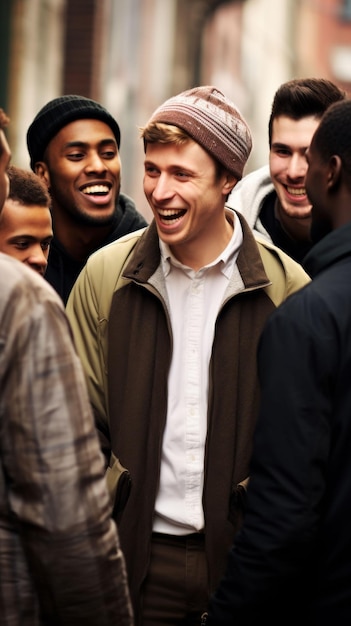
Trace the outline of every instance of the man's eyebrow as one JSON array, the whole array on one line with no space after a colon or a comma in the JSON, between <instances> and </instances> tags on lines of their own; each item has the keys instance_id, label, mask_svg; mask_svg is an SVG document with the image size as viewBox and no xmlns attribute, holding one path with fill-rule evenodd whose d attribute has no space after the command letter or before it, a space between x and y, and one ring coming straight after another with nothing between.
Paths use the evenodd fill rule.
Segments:
<instances>
[{"instance_id":1,"label":"man's eyebrow","mask_svg":"<svg viewBox=\"0 0 351 626\"><path fill-rule=\"evenodd\" d=\"M278 148L288 148L291 147L287 144L280 142L272 142L271 147Z\"/></svg>"},{"instance_id":2,"label":"man's eyebrow","mask_svg":"<svg viewBox=\"0 0 351 626\"><path fill-rule=\"evenodd\" d=\"M192 173L193 173L194 170L188 165L173 163L167 167L167 170L172 172L180 170L185 172ZM154 167L155 169L159 169L160 166L155 163L152 160L146 159L144 161L144 166Z\"/></svg>"},{"instance_id":3,"label":"man's eyebrow","mask_svg":"<svg viewBox=\"0 0 351 626\"><path fill-rule=\"evenodd\" d=\"M90 142L78 140L75 140L64 143L64 148L69 148L76 147L87 148L90 146ZM117 142L115 138L113 137L108 137L110 138L105 138L98 142L98 145L101 146L113 144L117 147Z\"/></svg>"},{"instance_id":4,"label":"man's eyebrow","mask_svg":"<svg viewBox=\"0 0 351 626\"><path fill-rule=\"evenodd\" d=\"M25 233L21 234L17 234L11 237L7 240L11 243L16 243L17 241L21 241L26 240L24 241L29 242L34 241L32 242L41 241L51 241L53 237L52 235L49 235L43 238L39 238L35 236L28 234Z\"/></svg>"},{"instance_id":5,"label":"man's eyebrow","mask_svg":"<svg viewBox=\"0 0 351 626\"><path fill-rule=\"evenodd\" d=\"M72 141L70 141L65 143L64 146L65 148L76 147L84 147L88 145L90 145L86 142L76 140Z\"/></svg>"},{"instance_id":6,"label":"man's eyebrow","mask_svg":"<svg viewBox=\"0 0 351 626\"><path fill-rule=\"evenodd\" d=\"M9 241L14 242L15 242L18 240L37 240L35 239L37 238L32 235L24 233L20 234L17 234L10 238Z\"/></svg>"},{"instance_id":7,"label":"man's eyebrow","mask_svg":"<svg viewBox=\"0 0 351 626\"><path fill-rule=\"evenodd\" d=\"M272 149L279 150L288 150L292 152L298 152L301 154L305 154L309 147L309 145L305 146L294 147L289 144L287 144L279 142L273 142L271 145L271 151Z\"/></svg>"}]
</instances>

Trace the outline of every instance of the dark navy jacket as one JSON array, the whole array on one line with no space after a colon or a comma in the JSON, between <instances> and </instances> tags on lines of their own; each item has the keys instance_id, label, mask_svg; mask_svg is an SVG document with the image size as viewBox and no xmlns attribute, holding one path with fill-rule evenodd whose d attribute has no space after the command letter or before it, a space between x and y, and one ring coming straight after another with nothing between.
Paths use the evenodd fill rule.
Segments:
<instances>
[{"instance_id":1,"label":"dark navy jacket","mask_svg":"<svg viewBox=\"0 0 351 626\"><path fill-rule=\"evenodd\" d=\"M332 232L314 246L305 258L304 266L314 280L287 299L270 317L261 338L258 355L259 374L262 385L261 407L255 435L245 522L230 553L225 577L210 605L208 626L251 625L261 623L289 625L303 623L313 626L349 626L351 622L351 223Z\"/></svg>"}]
</instances>

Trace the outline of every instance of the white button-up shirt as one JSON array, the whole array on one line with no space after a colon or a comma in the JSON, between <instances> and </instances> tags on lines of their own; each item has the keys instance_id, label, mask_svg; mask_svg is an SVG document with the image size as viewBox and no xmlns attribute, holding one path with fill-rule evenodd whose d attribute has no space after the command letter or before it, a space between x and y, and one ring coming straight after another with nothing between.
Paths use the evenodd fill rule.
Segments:
<instances>
[{"instance_id":1,"label":"white button-up shirt","mask_svg":"<svg viewBox=\"0 0 351 626\"><path fill-rule=\"evenodd\" d=\"M200 531L204 528L204 517L202 503L204 468L204 453L207 429L207 415L209 368L216 319L242 243L242 230L238 217L233 213L235 222L232 238L223 252L211 263L197 271L185 266L175 259L167 245L160 241L161 259L169 299L173 337L173 352L168 381L168 405L166 426L164 431L159 489L155 506L154 531L180 535Z\"/></svg>"}]
</instances>

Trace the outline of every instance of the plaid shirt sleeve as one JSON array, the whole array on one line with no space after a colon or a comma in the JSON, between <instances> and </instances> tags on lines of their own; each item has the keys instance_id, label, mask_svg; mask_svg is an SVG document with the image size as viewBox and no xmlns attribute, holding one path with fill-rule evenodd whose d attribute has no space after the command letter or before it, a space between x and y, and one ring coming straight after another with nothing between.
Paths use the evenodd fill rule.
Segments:
<instances>
[{"instance_id":1,"label":"plaid shirt sleeve","mask_svg":"<svg viewBox=\"0 0 351 626\"><path fill-rule=\"evenodd\" d=\"M133 622L124 560L115 524L111 519L110 503L105 482L103 460L97 438L81 365L74 349L71 332L64 309L56 295L40 276L30 277L27 273L18 279L15 288L1 290L5 278L0 278L0 429L0 613L4 623L38 624L45 623L77 626L85 624L131 626ZM25 616L39 614L40 620L26 621ZM0 258L0 274L5 271Z\"/></svg>"}]
</instances>

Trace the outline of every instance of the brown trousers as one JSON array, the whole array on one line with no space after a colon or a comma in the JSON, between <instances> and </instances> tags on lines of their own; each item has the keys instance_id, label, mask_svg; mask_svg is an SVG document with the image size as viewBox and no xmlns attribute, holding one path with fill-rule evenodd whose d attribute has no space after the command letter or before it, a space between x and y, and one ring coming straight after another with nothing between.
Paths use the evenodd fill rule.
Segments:
<instances>
[{"instance_id":1,"label":"brown trousers","mask_svg":"<svg viewBox=\"0 0 351 626\"><path fill-rule=\"evenodd\" d=\"M204 535L197 533L181 537L159 533L153 533L152 538L150 565L143 592L142 626L200 626L202 615L206 611L209 598L207 568Z\"/></svg>"}]
</instances>

